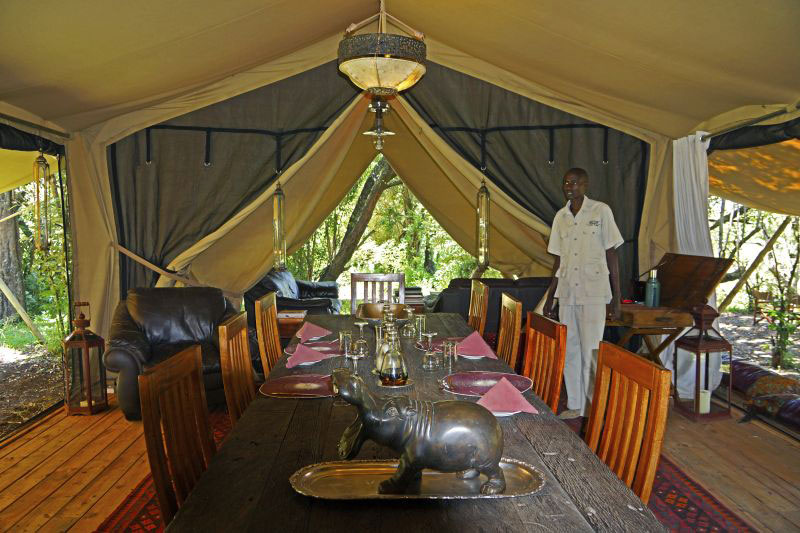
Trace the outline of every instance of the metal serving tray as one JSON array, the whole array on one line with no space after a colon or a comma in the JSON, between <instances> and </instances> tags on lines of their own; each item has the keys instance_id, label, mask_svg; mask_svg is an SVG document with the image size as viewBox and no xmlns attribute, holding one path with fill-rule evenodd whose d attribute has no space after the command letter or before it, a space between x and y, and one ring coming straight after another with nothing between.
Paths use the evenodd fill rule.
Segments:
<instances>
[{"instance_id":1,"label":"metal serving tray","mask_svg":"<svg viewBox=\"0 0 800 533\"><path fill-rule=\"evenodd\" d=\"M312 464L298 470L291 476L289 481L296 492L308 496L322 499L341 500L372 499L486 499L509 498L529 495L538 492L544 485L544 475L531 465L514 459L502 458L500 465L504 472L507 487L503 494L487 495L480 494L480 486L487 480L484 475L468 480L458 479L455 473L443 473L427 469L423 471L420 493L414 494L378 494L378 484L393 475L398 465L398 460L367 460L335 461Z\"/></svg>"}]
</instances>

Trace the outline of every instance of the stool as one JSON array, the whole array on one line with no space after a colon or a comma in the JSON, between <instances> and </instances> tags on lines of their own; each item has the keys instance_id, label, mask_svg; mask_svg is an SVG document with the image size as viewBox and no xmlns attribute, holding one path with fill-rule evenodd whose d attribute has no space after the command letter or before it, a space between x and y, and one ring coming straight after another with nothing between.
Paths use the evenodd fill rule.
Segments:
<instances>
[{"instance_id":1,"label":"stool","mask_svg":"<svg viewBox=\"0 0 800 533\"><path fill-rule=\"evenodd\" d=\"M692 314L695 322L694 327L675 342L675 348L673 368L677 369L677 352L679 348L694 354L696 358L695 399L686 401L680 399L678 391L677 373L673 371L674 389L674 404L677 411L693 421L698 421L719 418L730 417L732 393L733 372L732 357L732 346L713 326L713 321L719 316L718 312L708 305L703 305L692 308ZM701 414L699 405L701 385L701 356L704 352L706 357L705 370L705 384L709 385L709 353L714 352L723 352L728 351L731 363L728 384L727 408L721 407L711 403L709 413Z\"/></svg>"}]
</instances>

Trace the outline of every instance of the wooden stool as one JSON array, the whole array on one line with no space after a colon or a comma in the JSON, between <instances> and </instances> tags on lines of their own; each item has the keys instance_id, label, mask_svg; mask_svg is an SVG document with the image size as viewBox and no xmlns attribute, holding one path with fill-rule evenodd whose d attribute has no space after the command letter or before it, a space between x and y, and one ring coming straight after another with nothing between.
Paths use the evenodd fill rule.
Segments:
<instances>
[{"instance_id":1,"label":"wooden stool","mask_svg":"<svg viewBox=\"0 0 800 533\"><path fill-rule=\"evenodd\" d=\"M732 345L722 337L720 333L713 327L713 321L719 316L718 312L708 305L702 305L691 308L695 323L692 329L675 342L674 360L673 361L674 405L677 411L693 421L707 420L717 418L730 417L732 392L733 373L732 356ZM711 352L722 352L727 350L731 364L728 385L727 408L717 406L710 402L710 413L700 414L701 369L701 354L705 353L706 358L705 369L705 384L709 386L709 356ZM678 392L677 375L677 356L679 348L694 354L696 358L695 394L694 400L681 400Z\"/></svg>"}]
</instances>

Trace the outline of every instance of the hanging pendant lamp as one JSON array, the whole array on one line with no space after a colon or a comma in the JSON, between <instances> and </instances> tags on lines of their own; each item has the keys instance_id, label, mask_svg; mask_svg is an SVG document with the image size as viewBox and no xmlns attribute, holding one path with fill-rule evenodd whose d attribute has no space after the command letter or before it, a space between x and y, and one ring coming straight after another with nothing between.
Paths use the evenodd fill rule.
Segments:
<instances>
[{"instance_id":1,"label":"hanging pendant lamp","mask_svg":"<svg viewBox=\"0 0 800 533\"><path fill-rule=\"evenodd\" d=\"M39 155L35 160L33 166L33 179L35 183L34 216L35 231L34 232L34 242L36 250L45 251L49 249L50 227L49 207L50 185L50 167L41 150Z\"/></svg>"},{"instance_id":2,"label":"hanging pendant lamp","mask_svg":"<svg viewBox=\"0 0 800 533\"><path fill-rule=\"evenodd\" d=\"M476 239L476 249L477 267L482 271L489 267L489 218L490 194L483 180L477 195L477 216Z\"/></svg>"},{"instance_id":3,"label":"hanging pendant lamp","mask_svg":"<svg viewBox=\"0 0 800 533\"><path fill-rule=\"evenodd\" d=\"M380 0L379 13L361 22L349 25L345 33L345 37L340 41L338 49L338 60L339 70L343 73L357 86L375 96L389 96L411 87L425 74L426 47L423 34L411 28L394 17L386 13L383 0ZM397 26L408 32L411 36L386 33L386 23L387 17ZM375 21L378 21L378 32L353 35L355 31Z\"/></svg>"},{"instance_id":4,"label":"hanging pendant lamp","mask_svg":"<svg viewBox=\"0 0 800 533\"><path fill-rule=\"evenodd\" d=\"M279 182L273 196L273 238L274 268L281 270L286 269L286 251L285 228L285 215L284 210L285 196L280 186Z\"/></svg>"},{"instance_id":5,"label":"hanging pendant lamp","mask_svg":"<svg viewBox=\"0 0 800 533\"><path fill-rule=\"evenodd\" d=\"M377 151L381 151L383 147L383 138L386 136L392 136L396 133L384 128L383 121L383 113L388 112L389 110L389 105L383 98L375 96L369 106L370 110L376 114L373 128L367 131L363 132L363 135L374 137L373 143Z\"/></svg>"}]
</instances>

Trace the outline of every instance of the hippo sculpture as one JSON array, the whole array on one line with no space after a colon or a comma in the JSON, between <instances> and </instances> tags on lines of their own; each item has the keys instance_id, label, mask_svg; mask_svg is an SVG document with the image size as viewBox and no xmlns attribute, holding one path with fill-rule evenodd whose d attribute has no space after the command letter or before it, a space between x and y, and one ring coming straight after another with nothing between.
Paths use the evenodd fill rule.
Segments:
<instances>
[{"instance_id":1,"label":"hippo sculpture","mask_svg":"<svg viewBox=\"0 0 800 533\"><path fill-rule=\"evenodd\" d=\"M336 369L333 374L333 388L344 400L358 408L358 417L344 432L339 442L338 451L341 458L350 460L356 456L365 440L370 439L401 453L398 469L392 477L380 483L379 492L383 494L400 494L418 491L423 468L429 468L444 472L456 472L461 479L472 479L483 473L489 478L481 487L481 494L496 494L504 492L506 485L503 472L499 465L503 449L503 432L494 415L480 405L463 401L416 401L403 396L395 397L376 397L371 394L363 380L346 369Z\"/></svg>"}]
</instances>

